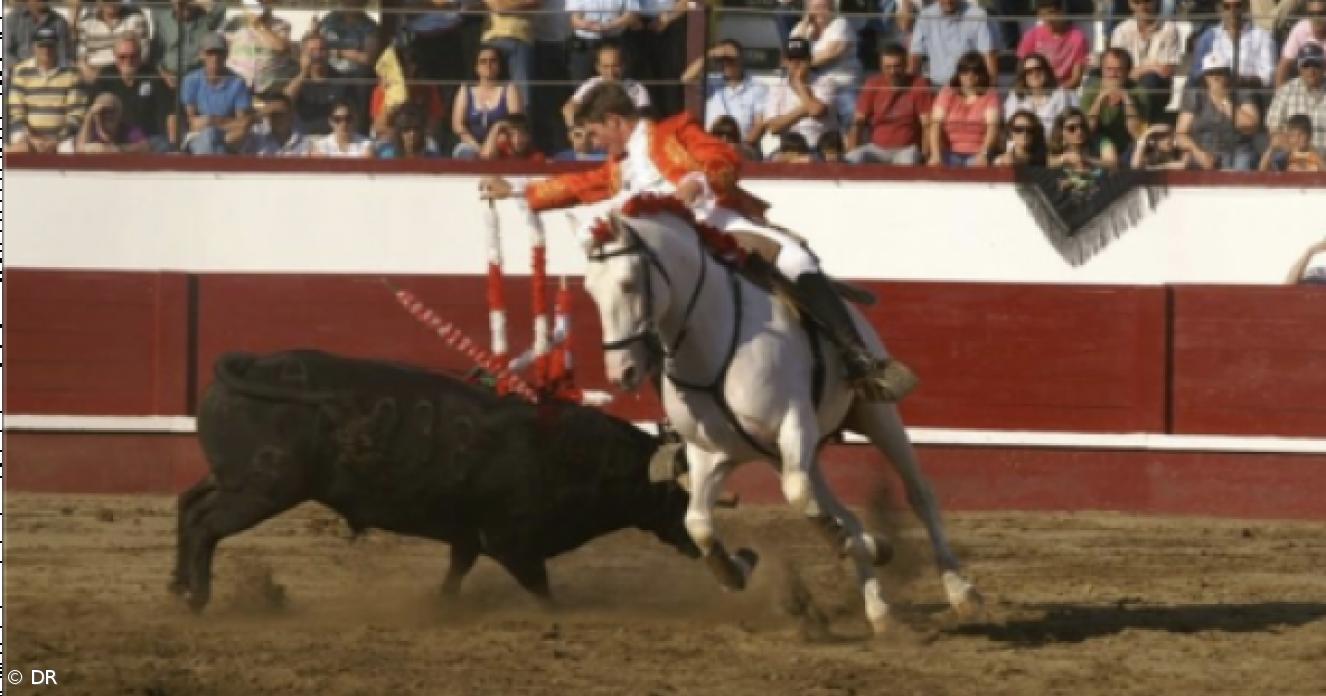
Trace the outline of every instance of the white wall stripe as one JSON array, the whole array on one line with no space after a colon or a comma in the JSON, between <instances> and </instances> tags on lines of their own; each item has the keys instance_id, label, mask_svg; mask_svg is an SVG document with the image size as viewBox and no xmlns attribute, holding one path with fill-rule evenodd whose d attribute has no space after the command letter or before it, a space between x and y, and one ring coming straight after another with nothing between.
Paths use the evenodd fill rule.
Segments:
<instances>
[{"instance_id":1,"label":"white wall stripe","mask_svg":"<svg viewBox=\"0 0 1326 696\"><path fill-rule=\"evenodd\" d=\"M999 448L1019 447L1061 449L1171 451L1239 453L1278 453L1326 455L1326 438L1298 438L1263 436L1203 435L1175 435L1151 433L1095 433L934 428L916 427L907 429L915 444ZM65 415L4 415L4 427L12 431L29 432L190 434L195 431L194 418L186 416L87 416ZM865 443L864 437L849 434L845 440L852 444ZM636 423L645 430L654 431L654 423Z\"/></svg>"}]
</instances>

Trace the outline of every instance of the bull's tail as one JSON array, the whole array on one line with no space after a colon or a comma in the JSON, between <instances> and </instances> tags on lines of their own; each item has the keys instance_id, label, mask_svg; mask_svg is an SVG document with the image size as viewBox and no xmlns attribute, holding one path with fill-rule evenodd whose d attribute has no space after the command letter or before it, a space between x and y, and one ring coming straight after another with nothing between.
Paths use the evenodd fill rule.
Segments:
<instances>
[{"instance_id":1,"label":"bull's tail","mask_svg":"<svg viewBox=\"0 0 1326 696\"><path fill-rule=\"evenodd\" d=\"M335 391L313 389L309 383L307 368L297 355L283 355L273 372L262 374L251 374L261 358L250 353L233 352L220 355L214 364L214 373L217 381L232 391L244 396L258 399L319 405L338 397Z\"/></svg>"}]
</instances>

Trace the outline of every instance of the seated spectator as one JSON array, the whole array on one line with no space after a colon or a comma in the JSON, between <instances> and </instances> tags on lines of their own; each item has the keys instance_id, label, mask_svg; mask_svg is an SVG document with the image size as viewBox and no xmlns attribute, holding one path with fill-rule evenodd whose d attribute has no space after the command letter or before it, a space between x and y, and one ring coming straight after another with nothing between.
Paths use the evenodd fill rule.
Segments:
<instances>
[{"instance_id":1,"label":"seated spectator","mask_svg":"<svg viewBox=\"0 0 1326 696\"><path fill-rule=\"evenodd\" d=\"M1264 171L1318 172L1323 171L1322 153L1313 148L1312 141L1313 124L1310 118L1303 114L1295 114L1287 119L1282 136L1274 141L1264 154L1260 163L1259 170Z\"/></svg>"},{"instance_id":2,"label":"seated spectator","mask_svg":"<svg viewBox=\"0 0 1326 696\"><path fill-rule=\"evenodd\" d=\"M771 162L778 163L806 164L814 161L814 157L806 139L801 133L793 132L785 132L779 136L779 144L777 150L767 159Z\"/></svg>"},{"instance_id":3,"label":"seated spectator","mask_svg":"<svg viewBox=\"0 0 1326 696\"><path fill-rule=\"evenodd\" d=\"M845 160L852 164L879 163L897 165L914 165L922 162L928 152L929 143L927 137L934 97L925 78L905 72L906 52L899 44L888 44L880 51L880 74L869 79L860 92L852 125L847 131ZM868 142L861 144L863 130L868 133Z\"/></svg>"},{"instance_id":4,"label":"seated spectator","mask_svg":"<svg viewBox=\"0 0 1326 696\"><path fill-rule=\"evenodd\" d=\"M733 118L738 127L740 136L746 143L755 123L762 115L762 111L767 98L767 89L752 79L746 72L743 60L743 46L735 39L725 39L707 51L706 58L719 64L720 73L707 79L704 112L706 120L706 129L711 130L718 119L725 116ZM684 72L681 79L684 84L696 84L705 68L705 58L697 58Z\"/></svg>"},{"instance_id":5,"label":"seated spectator","mask_svg":"<svg viewBox=\"0 0 1326 696\"><path fill-rule=\"evenodd\" d=\"M391 140L378 146L377 157L383 159L434 158L441 156L436 145L426 132L426 120L423 114L413 106L408 105L396 111L391 130Z\"/></svg>"},{"instance_id":6,"label":"seated spectator","mask_svg":"<svg viewBox=\"0 0 1326 696\"><path fill-rule=\"evenodd\" d=\"M1157 0L1130 0L1133 16L1116 27L1110 36L1110 47L1128 51L1132 66L1129 79L1139 87L1143 95L1143 117L1148 122L1154 122L1163 116L1171 97L1172 79L1182 56L1183 48L1175 22L1160 19L1156 13Z\"/></svg>"},{"instance_id":7,"label":"seated spectator","mask_svg":"<svg viewBox=\"0 0 1326 696\"><path fill-rule=\"evenodd\" d=\"M1023 110L1032 111L1041 121L1043 131L1052 125L1056 117L1066 109L1077 105L1075 96L1059 86L1054 71L1045 57L1038 53L1031 53L1021 59L1013 84L1004 103L1003 112L1009 114Z\"/></svg>"},{"instance_id":8,"label":"seated spectator","mask_svg":"<svg viewBox=\"0 0 1326 696\"><path fill-rule=\"evenodd\" d=\"M74 151L80 153L94 153L147 152L150 148L147 138L141 130L125 122L123 115L123 106L117 97L110 93L102 93L93 102L74 142Z\"/></svg>"},{"instance_id":9,"label":"seated spectator","mask_svg":"<svg viewBox=\"0 0 1326 696\"><path fill-rule=\"evenodd\" d=\"M1287 285L1307 284L1326 285L1326 240L1322 240L1309 246L1291 268L1286 281Z\"/></svg>"},{"instance_id":10,"label":"seated spectator","mask_svg":"<svg viewBox=\"0 0 1326 696\"><path fill-rule=\"evenodd\" d=\"M545 156L535 148L528 120L524 114L512 114L497 122L490 131L480 154L481 158L487 160L517 160L538 163L545 162Z\"/></svg>"},{"instance_id":11,"label":"seated spectator","mask_svg":"<svg viewBox=\"0 0 1326 696\"><path fill-rule=\"evenodd\" d=\"M1066 18L1062 4L1063 0L1035 0L1036 15L1041 22L1023 35L1017 49L1019 59L1025 59L1034 53L1045 57L1053 68L1058 83L1066 89L1073 90L1081 85L1089 53L1089 45L1082 32Z\"/></svg>"},{"instance_id":12,"label":"seated spectator","mask_svg":"<svg viewBox=\"0 0 1326 696\"><path fill-rule=\"evenodd\" d=\"M1128 76L1131 71L1131 57L1124 49L1112 48L1106 51L1101 60L1101 77L1091 82L1083 91L1082 107L1086 110L1092 132L1117 153L1125 153L1146 127L1142 118L1144 95L1128 82Z\"/></svg>"},{"instance_id":13,"label":"seated spectator","mask_svg":"<svg viewBox=\"0 0 1326 696\"><path fill-rule=\"evenodd\" d=\"M1267 113L1266 126L1273 137L1280 134L1290 115L1301 114L1306 115L1313 125L1311 140L1312 147L1318 150L1326 150L1326 77L1323 70L1326 65L1326 52L1321 45L1307 43L1300 48L1297 61L1298 75L1277 90Z\"/></svg>"},{"instance_id":14,"label":"seated spectator","mask_svg":"<svg viewBox=\"0 0 1326 696\"><path fill-rule=\"evenodd\" d=\"M738 150L743 159L758 161L763 157L758 148L745 142L740 129L735 119L730 116L723 116L714 121L708 132L728 143Z\"/></svg>"},{"instance_id":15,"label":"seated spectator","mask_svg":"<svg viewBox=\"0 0 1326 696\"><path fill-rule=\"evenodd\" d=\"M367 107L376 77L374 67L379 51L378 23L364 10L369 0L341 0L336 4L344 7L325 14L316 24L315 30L325 41L331 67L338 74L350 80L350 101L356 105L361 122L370 122Z\"/></svg>"},{"instance_id":16,"label":"seated spectator","mask_svg":"<svg viewBox=\"0 0 1326 696\"><path fill-rule=\"evenodd\" d=\"M3 20L5 80L10 79L19 64L32 58L35 54L35 44L33 40L36 30L48 28L55 33L56 50L56 64L62 66L74 57L75 46L70 25L64 16L52 9L49 0L27 0L21 3L15 3L5 10Z\"/></svg>"},{"instance_id":17,"label":"seated spectator","mask_svg":"<svg viewBox=\"0 0 1326 696\"><path fill-rule=\"evenodd\" d=\"M503 55L496 47L484 46L478 50L475 69L478 79L477 83L461 86L457 93L452 112L452 129L459 140L452 156L459 159L477 159L493 125L510 115L523 113L523 101L519 90L515 84L506 80L506 69Z\"/></svg>"},{"instance_id":18,"label":"seated spectator","mask_svg":"<svg viewBox=\"0 0 1326 696\"><path fill-rule=\"evenodd\" d=\"M1178 147L1174 130L1169 124L1163 122L1149 125L1134 146L1130 164L1131 168L1137 170L1184 170L1191 166L1192 160L1189 152Z\"/></svg>"},{"instance_id":19,"label":"seated spectator","mask_svg":"<svg viewBox=\"0 0 1326 696\"><path fill-rule=\"evenodd\" d=\"M1048 149L1044 126L1039 115L1028 110L1020 110L1013 113L1008 122L1009 141L1005 151L994 159L993 166L1010 167L1036 166L1043 167L1047 164Z\"/></svg>"},{"instance_id":20,"label":"seated spectator","mask_svg":"<svg viewBox=\"0 0 1326 696\"><path fill-rule=\"evenodd\" d=\"M799 134L806 143L808 155L812 143L816 143L825 132L837 129L837 122L832 108L835 86L833 81L822 76L811 81L809 65L811 54L809 41L795 37L788 41L783 54L783 78L768 90L768 99L747 140L757 144L764 135L781 136L791 131ZM784 150L780 143L778 151Z\"/></svg>"},{"instance_id":21,"label":"seated spectator","mask_svg":"<svg viewBox=\"0 0 1326 696\"><path fill-rule=\"evenodd\" d=\"M844 162L845 146L843 139L840 133L835 131L826 133L819 139L816 148L816 154L820 162L837 163Z\"/></svg>"},{"instance_id":22,"label":"seated spectator","mask_svg":"<svg viewBox=\"0 0 1326 696\"><path fill-rule=\"evenodd\" d=\"M262 120L253 126L244 149L245 154L263 156L306 156L309 151L309 139L299 123L291 98L285 93L275 89L258 96L255 107Z\"/></svg>"},{"instance_id":23,"label":"seated spectator","mask_svg":"<svg viewBox=\"0 0 1326 696\"><path fill-rule=\"evenodd\" d=\"M792 31L790 36L808 40L811 44L810 69L815 76L823 76L833 81L835 88L835 101L832 106L840 123L849 123L854 111L857 93L856 89L861 79L862 67L857 55L856 33L845 17L837 15L830 0L806 0L806 12L804 18Z\"/></svg>"},{"instance_id":24,"label":"seated spectator","mask_svg":"<svg viewBox=\"0 0 1326 696\"><path fill-rule=\"evenodd\" d=\"M264 92L273 87L283 88L287 82L298 74L299 66L293 53L291 42L291 23L272 12L277 0L258 0L261 10L258 14L246 13L227 22L226 31L230 48L227 67L240 76L253 92Z\"/></svg>"},{"instance_id":25,"label":"seated spectator","mask_svg":"<svg viewBox=\"0 0 1326 696\"><path fill-rule=\"evenodd\" d=\"M114 65L101 69L93 86L93 100L102 94L112 94L117 98L122 108L122 118L125 123L140 130L147 138L153 151L162 152L169 150L170 144L164 136L165 120L174 107L155 71L144 66L140 41L133 37L125 37L116 42L114 50Z\"/></svg>"},{"instance_id":26,"label":"seated spectator","mask_svg":"<svg viewBox=\"0 0 1326 696\"><path fill-rule=\"evenodd\" d=\"M375 158L374 141L358 132L353 106L347 102L339 102L333 106L329 119L330 134L309 138L308 155L316 157L349 158Z\"/></svg>"},{"instance_id":27,"label":"seated spectator","mask_svg":"<svg viewBox=\"0 0 1326 696\"><path fill-rule=\"evenodd\" d=\"M1047 166L1083 173L1101 170L1112 170L1118 167L1118 153L1110 146L1093 137L1087 118L1080 109L1071 108L1056 118L1050 136Z\"/></svg>"},{"instance_id":28,"label":"seated spectator","mask_svg":"<svg viewBox=\"0 0 1326 696\"><path fill-rule=\"evenodd\" d=\"M8 99L9 119L7 124L10 152L55 153L61 142L72 138L80 129L87 108L86 96L80 88L80 74L76 69L60 66L59 49L59 34L54 26L48 25L36 29L31 37L32 57L16 66Z\"/></svg>"},{"instance_id":29,"label":"seated spectator","mask_svg":"<svg viewBox=\"0 0 1326 696\"><path fill-rule=\"evenodd\" d=\"M211 33L201 41L202 66L186 75L181 84L181 97L188 119L189 131L182 148L193 154L204 155L226 154L241 146L247 136L251 122L251 98L248 88L240 77L226 67L227 43L221 34Z\"/></svg>"},{"instance_id":30,"label":"seated spectator","mask_svg":"<svg viewBox=\"0 0 1326 696\"><path fill-rule=\"evenodd\" d=\"M441 92L437 86L418 79L418 64L408 43L398 42L383 53L378 65L379 80L370 97L369 113L372 120L371 133L381 140L389 140L391 127L396 111L408 103L412 105L425 116L427 132L431 135L437 135L448 114Z\"/></svg>"},{"instance_id":31,"label":"seated spectator","mask_svg":"<svg viewBox=\"0 0 1326 696\"><path fill-rule=\"evenodd\" d=\"M86 82L92 83L102 70L113 67L115 47L119 40L127 38L136 40L139 44L140 55L146 57L150 49L149 39L150 29L148 20L140 10L119 0L96 0L92 7L78 23L77 54L78 64Z\"/></svg>"},{"instance_id":32,"label":"seated spectator","mask_svg":"<svg viewBox=\"0 0 1326 696\"><path fill-rule=\"evenodd\" d=\"M997 55L987 14L979 5L969 0L937 0L920 11L912 37L908 73L921 74L921 62L923 58L929 58L925 75L933 85L947 85L953 80L960 57L972 51L983 57L988 75L998 75Z\"/></svg>"},{"instance_id":33,"label":"seated spectator","mask_svg":"<svg viewBox=\"0 0 1326 696\"><path fill-rule=\"evenodd\" d=\"M650 96L644 86L634 80L624 79L624 63L621 50L616 44L606 43L598 48L596 65L597 75L583 82L564 105L562 110L563 118L568 129L574 126L574 116L576 109L585 96L597 85L603 82L619 82L639 109L643 110L651 108Z\"/></svg>"},{"instance_id":34,"label":"seated spectator","mask_svg":"<svg viewBox=\"0 0 1326 696\"><path fill-rule=\"evenodd\" d=\"M592 133L585 126L575 126L568 133L571 147L556 154L551 160L555 161L602 161L606 158L606 154L599 146Z\"/></svg>"},{"instance_id":35,"label":"seated spectator","mask_svg":"<svg viewBox=\"0 0 1326 696\"><path fill-rule=\"evenodd\" d=\"M996 150L1001 121L998 95L992 84L986 63L978 52L973 51L962 55L950 84L939 92L933 108L929 162L930 166L969 167L980 167L989 165Z\"/></svg>"},{"instance_id":36,"label":"seated spectator","mask_svg":"<svg viewBox=\"0 0 1326 696\"><path fill-rule=\"evenodd\" d=\"M582 82L592 79L597 67L598 76L603 76L603 69L596 66L603 59L602 48L620 45L625 31L638 23L640 7L638 0L566 0L565 9L570 15L570 22L574 33L569 45L569 71L571 80ZM618 76L610 79L621 80L621 73L624 69L621 52L617 49ZM631 96L636 100L636 94L632 91Z\"/></svg>"},{"instance_id":37,"label":"seated spectator","mask_svg":"<svg viewBox=\"0 0 1326 696\"><path fill-rule=\"evenodd\" d=\"M1200 80L1205 71L1207 55L1214 55L1227 66L1232 65L1234 53L1232 34L1237 33L1239 37L1239 64L1233 72L1237 73L1240 87L1259 88L1272 86L1275 67L1275 41L1267 30L1249 24L1245 18L1248 0L1221 0L1221 24L1210 28L1199 37L1194 45L1190 76L1194 83Z\"/></svg>"},{"instance_id":38,"label":"seated spectator","mask_svg":"<svg viewBox=\"0 0 1326 696\"><path fill-rule=\"evenodd\" d=\"M1307 45L1315 45L1321 48L1326 48L1326 0L1308 0L1303 6L1306 17L1298 21L1286 37L1281 53L1275 76L1275 84L1277 88L1282 86L1292 78L1302 48Z\"/></svg>"},{"instance_id":39,"label":"seated spectator","mask_svg":"<svg viewBox=\"0 0 1326 696\"><path fill-rule=\"evenodd\" d=\"M292 100L301 131L307 134L323 135L329 132L328 118L333 105L342 101L356 104L358 94L347 81L345 76L335 70L330 63L326 41L320 34L309 34L302 42L299 71L282 91ZM361 113L362 108L356 108L356 114Z\"/></svg>"},{"instance_id":40,"label":"seated spectator","mask_svg":"<svg viewBox=\"0 0 1326 696\"><path fill-rule=\"evenodd\" d=\"M173 104L177 103L181 77L202 67L203 61L202 43L206 37L219 30L225 19L227 5L223 2L213 2L208 10L193 0L170 0L169 5L154 7L150 12L152 31L151 54L165 92L165 100ZM174 108L166 119L167 139L172 143L178 143L181 129L187 130L187 123L177 123Z\"/></svg>"},{"instance_id":41,"label":"seated spectator","mask_svg":"<svg viewBox=\"0 0 1326 696\"><path fill-rule=\"evenodd\" d=\"M1202 170L1223 169L1252 170L1256 161L1256 152L1249 137L1258 130L1260 117L1257 106L1250 101L1241 102L1235 114L1230 90L1232 79L1229 63L1217 54L1209 54L1204 62L1203 82L1206 89L1185 90L1176 129L1179 146L1191 153L1195 165Z\"/></svg>"}]
</instances>

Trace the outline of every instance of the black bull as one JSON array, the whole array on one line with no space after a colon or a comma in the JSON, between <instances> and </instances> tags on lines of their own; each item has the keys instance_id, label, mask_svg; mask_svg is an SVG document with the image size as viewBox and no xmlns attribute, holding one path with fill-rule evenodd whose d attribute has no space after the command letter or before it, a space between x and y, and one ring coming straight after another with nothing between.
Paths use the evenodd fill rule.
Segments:
<instances>
[{"instance_id":1,"label":"black bull","mask_svg":"<svg viewBox=\"0 0 1326 696\"><path fill-rule=\"evenodd\" d=\"M526 589L544 601L550 598L545 560L615 530L633 527L649 531L689 556L699 555L683 525L688 495L675 481L651 482L647 469L660 442L635 427L591 408L562 403L534 406L511 396L504 398L454 378L404 365L340 357L314 351L292 351L263 356L227 354L215 363L216 380L205 392L197 418L198 437L212 471L179 497L177 559L172 589L199 611L209 601L213 552L220 541L308 500L318 501L342 515L356 533L371 527L449 543L451 560L442 591L453 595L481 553L497 561Z\"/></svg>"}]
</instances>

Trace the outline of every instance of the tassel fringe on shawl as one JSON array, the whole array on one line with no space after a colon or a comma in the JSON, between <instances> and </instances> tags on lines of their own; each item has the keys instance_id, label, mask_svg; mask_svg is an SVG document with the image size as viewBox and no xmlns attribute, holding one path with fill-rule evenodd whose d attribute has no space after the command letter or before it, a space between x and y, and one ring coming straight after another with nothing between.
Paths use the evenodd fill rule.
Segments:
<instances>
[{"instance_id":1,"label":"tassel fringe on shawl","mask_svg":"<svg viewBox=\"0 0 1326 696\"><path fill-rule=\"evenodd\" d=\"M1037 224L1061 256L1071 265L1080 266L1142 220L1167 194L1167 190L1145 172L1133 171L1106 172L1102 170L1075 172L1054 168L1027 167L1018 170L1016 188Z\"/></svg>"}]
</instances>

